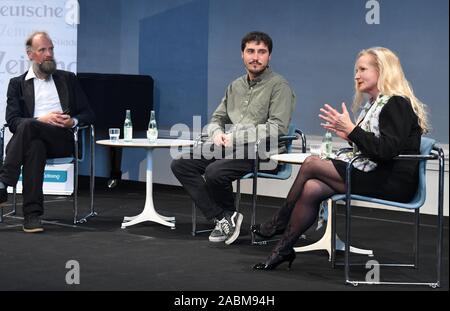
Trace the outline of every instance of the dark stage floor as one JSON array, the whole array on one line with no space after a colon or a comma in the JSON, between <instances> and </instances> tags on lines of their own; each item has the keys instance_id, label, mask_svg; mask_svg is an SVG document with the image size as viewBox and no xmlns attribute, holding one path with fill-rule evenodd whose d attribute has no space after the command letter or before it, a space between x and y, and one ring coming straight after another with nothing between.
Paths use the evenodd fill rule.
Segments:
<instances>
[{"instance_id":1,"label":"dark stage floor","mask_svg":"<svg viewBox=\"0 0 450 311\"><path fill-rule=\"evenodd\" d=\"M119 228L123 217L137 215L144 205L145 183L123 182L116 188L111 190L105 187L106 181L99 178L95 198L95 205L99 215L86 224L75 227L61 223L70 223L72 212L71 203L62 197L46 196L45 232L41 234L27 234L22 232L20 218L7 218L0 226L0 290L85 290L218 291L326 291L433 290L426 287L402 286L354 286L344 285L344 272L342 267L332 268L325 250L298 254L291 270L287 270L287 265L282 265L275 271L265 272L253 271L252 266L266 257L273 245L250 246L249 223L250 200L248 196L243 197L244 224L240 238L231 246L208 242L208 233L191 237L191 201L182 188L154 185L155 204L159 213L176 217L176 230L153 223L140 224L128 229ZM354 260L363 263L370 259L391 261L396 259L407 261L411 259L409 252L412 248L413 214L360 208L355 208L355 217L353 224L354 244L359 247L374 249L375 258L358 255L351 256ZM435 278L435 217L423 216L421 228L420 262L418 271L407 268L381 268L381 279L396 278L405 281L416 281L424 278L433 282ZM258 220L265 220L280 205L281 199L259 197ZM448 219L445 219L442 287L433 291L448 290ZM80 284L68 285L66 279L72 276L71 260L76 260L80 267ZM299 245L304 245L318 239L324 231L309 230ZM80 205L84 210L88 203L88 191L83 182L80 198ZM343 209L339 208L337 217L338 231L343 236ZM368 269L355 267L352 276L364 278ZM198 218L202 226L209 226L202 216ZM341 253L337 259L344 259Z\"/></svg>"}]
</instances>

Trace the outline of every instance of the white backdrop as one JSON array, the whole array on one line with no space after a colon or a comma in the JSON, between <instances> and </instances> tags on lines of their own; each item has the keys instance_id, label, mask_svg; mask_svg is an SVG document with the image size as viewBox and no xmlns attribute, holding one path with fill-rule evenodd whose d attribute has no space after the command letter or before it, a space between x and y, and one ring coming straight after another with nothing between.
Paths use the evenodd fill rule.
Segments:
<instances>
[{"instance_id":1,"label":"white backdrop","mask_svg":"<svg viewBox=\"0 0 450 311\"><path fill-rule=\"evenodd\" d=\"M25 40L33 31L47 31L52 39L55 47L55 57L60 69L76 72L77 48L77 26L79 22L79 8L78 1L70 0L0 0L0 121L2 126L5 120L6 98L6 94L9 81L12 77L18 76L28 70L29 64L28 58L25 51Z\"/></svg>"}]
</instances>

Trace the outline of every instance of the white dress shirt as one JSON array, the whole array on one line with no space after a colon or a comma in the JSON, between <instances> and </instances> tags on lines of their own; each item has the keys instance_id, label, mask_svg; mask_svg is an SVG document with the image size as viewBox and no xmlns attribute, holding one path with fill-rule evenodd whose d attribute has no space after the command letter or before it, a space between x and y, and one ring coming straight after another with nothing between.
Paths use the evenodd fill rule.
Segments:
<instances>
[{"instance_id":1,"label":"white dress shirt","mask_svg":"<svg viewBox=\"0 0 450 311\"><path fill-rule=\"evenodd\" d=\"M33 118L37 118L45 115L51 112L63 112L61 104L57 90L52 75L46 80L38 78L35 73L32 66L28 70L25 80L33 79L34 87L35 105ZM74 122L74 127L77 125L78 121L77 119L73 118Z\"/></svg>"},{"instance_id":2,"label":"white dress shirt","mask_svg":"<svg viewBox=\"0 0 450 311\"><path fill-rule=\"evenodd\" d=\"M35 104L34 113L34 117L37 118L47 114L51 112L62 112L62 109L58 93L52 75L46 80L39 79L34 72L33 67L30 67L26 76L25 80L33 79L34 87Z\"/></svg>"}]
</instances>

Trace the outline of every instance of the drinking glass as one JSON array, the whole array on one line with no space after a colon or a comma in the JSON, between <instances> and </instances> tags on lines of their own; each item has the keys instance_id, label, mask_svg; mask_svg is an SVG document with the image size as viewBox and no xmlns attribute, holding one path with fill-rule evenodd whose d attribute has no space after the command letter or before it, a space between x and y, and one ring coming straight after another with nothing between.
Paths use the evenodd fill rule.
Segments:
<instances>
[{"instance_id":1,"label":"drinking glass","mask_svg":"<svg viewBox=\"0 0 450 311\"><path fill-rule=\"evenodd\" d=\"M314 155L321 156L322 151L321 148L321 144L310 144L310 151L311 155Z\"/></svg>"},{"instance_id":2,"label":"drinking glass","mask_svg":"<svg viewBox=\"0 0 450 311\"><path fill-rule=\"evenodd\" d=\"M119 140L120 132L120 128L109 128L109 133L110 141L113 142L118 142Z\"/></svg>"}]
</instances>

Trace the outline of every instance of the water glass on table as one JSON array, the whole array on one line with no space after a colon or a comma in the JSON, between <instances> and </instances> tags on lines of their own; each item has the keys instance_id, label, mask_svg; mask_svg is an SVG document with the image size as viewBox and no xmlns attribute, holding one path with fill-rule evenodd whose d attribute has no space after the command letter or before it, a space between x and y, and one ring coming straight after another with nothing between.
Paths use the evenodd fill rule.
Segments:
<instances>
[{"instance_id":1,"label":"water glass on table","mask_svg":"<svg viewBox=\"0 0 450 311\"><path fill-rule=\"evenodd\" d=\"M109 129L109 133L110 141L113 142L117 142L119 141L120 133L120 128L111 128Z\"/></svg>"},{"instance_id":2,"label":"water glass on table","mask_svg":"<svg viewBox=\"0 0 450 311\"><path fill-rule=\"evenodd\" d=\"M310 144L310 150L309 150L311 154L311 155L315 155L320 157L322 154L322 148L321 144Z\"/></svg>"}]
</instances>

